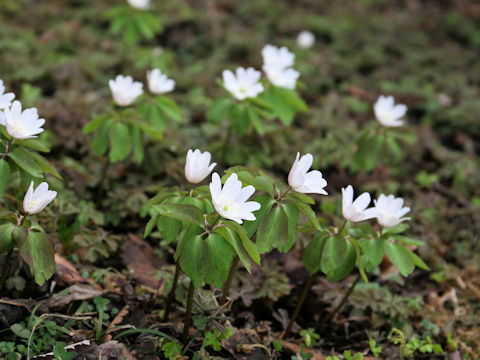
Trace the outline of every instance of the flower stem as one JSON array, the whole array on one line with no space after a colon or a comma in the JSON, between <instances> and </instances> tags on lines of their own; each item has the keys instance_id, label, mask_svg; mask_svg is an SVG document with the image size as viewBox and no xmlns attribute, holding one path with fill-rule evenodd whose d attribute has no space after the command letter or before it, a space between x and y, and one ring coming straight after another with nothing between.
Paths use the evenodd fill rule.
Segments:
<instances>
[{"instance_id":1,"label":"flower stem","mask_svg":"<svg viewBox=\"0 0 480 360\"><path fill-rule=\"evenodd\" d=\"M167 298L167 301L165 307L165 312L163 320L166 322L168 321L169 317L170 308L175 298L176 289L177 287L180 270L180 265L179 267L178 261L175 265L175 271L172 286Z\"/></svg>"},{"instance_id":2,"label":"flower stem","mask_svg":"<svg viewBox=\"0 0 480 360\"><path fill-rule=\"evenodd\" d=\"M191 279L190 282L188 293L186 311L186 317L184 325L183 333L182 338L183 345L186 346L187 344L188 336L188 332L190 325L191 321L192 305L193 301L194 289L193 281Z\"/></svg>"},{"instance_id":3,"label":"flower stem","mask_svg":"<svg viewBox=\"0 0 480 360\"><path fill-rule=\"evenodd\" d=\"M97 192L96 201L97 206L101 205L103 196L104 194L104 187L106 179L107 174L110 166L110 162L108 158L107 157L106 161L103 166L100 179L98 186Z\"/></svg>"},{"instance_id":4,"label":"flower stem","mask_svg":"<svg viewBox=\"0 0 480 360\"><path fill-rule=\"evenodd\" d=\"M290 333L294 323L301 309L309 291L311 288L317 277L316 273L315 273L311 275L310 276L305 285L302 292L299 300L292 316L284 333L282 337L284 338L288 337Z\"/></svg>"},{"instance_id":5,"label":"flower stem","mask_svg":"<svg viewBox=\"0 0 480 360\"><path fill-rule=\"evenodd\" d=\"M291 190L291 187L290 187L282 194L281 194L277 200L278 201L282 200Z\"/></svg>"},{"instance_id":6,"label":"flower stem","mask_svg":"<svg viewBox=\"0 0 480 360\"><path fill-rule=\"evenodd\" d=\"M231 285L232 281L237 269L239 262L239 258L240 257L236 256L232 264L228 275L227 280L223 288L222 295L220 302L220 305L223 305L226 301Z\"/></svg>"},{"instance_id":7,"label":"flower stem","mask_svg":"<svg viewBox=\"0 0 480 360\"><path fill-rule=\"evenodd\" d=\"M345 227L348 221L349 220L345 220L342 225L338 231L338 235L342 235L341 234Z\"/></svg>"},{"instance_id":8,"label":"flower stem","mask_svg":"<svg viewBox=\"0 0 480 360\"><path fill-rule=\"evenodd\" d=\"M5 144L5 151L2 155L1 159L3 160L7 155L9 151L10 145L12 144L13 140L14 139L9 139L11 140L7 140Z\"/></svg>"},{"instance_id":9,"label":"flower stem","mask_svg":"<svg viewBox=\"0 0 480 360\"><path fill-rule=\"evenodd\" d=\"M13 246L8 252L6 256L5 261L3 266L2 271L0 278L0 291L2 291L3 287L9 272L10 271L11 261L14 249L13 250Z\"/></svg>"},{"instance_id":10,"label":"flower stem","mask_svg":"<svg viewBox=\"0 0 480 360\"><path fill-rule=\"evenodd\" d=\"M333 311L325 318L321 321L319 325L319 329L320 329L333 318L335 314L337 314L343 307L352 293L359 281L362 275L358 274L356 278L343 298L339 305L337 305Z\"/></svg>"}]
</instances>

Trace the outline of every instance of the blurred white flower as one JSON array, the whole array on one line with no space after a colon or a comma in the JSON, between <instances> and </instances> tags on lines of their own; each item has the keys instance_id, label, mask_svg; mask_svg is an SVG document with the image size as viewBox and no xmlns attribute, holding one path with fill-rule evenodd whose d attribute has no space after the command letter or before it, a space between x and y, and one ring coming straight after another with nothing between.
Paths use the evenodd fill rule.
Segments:
<instances>
[{"instance_id":1,"label":"blurred white flower","mask_svg":"<svg viewBox=\"0 0 480 360\"><path fill-rule=\"evenodd\" d=\"M292 68L280 68L275 65L264 65L263 68L267 77L272 84L278 87L294 90L296 86L296 82L300 75L300 73Z\"/></svg>"},{"instance_id":2,"label":"blurred white flower","mask_svg":"<svg viewBox=\"0 0 480 360\"><path fill-rule=\"evenodd\" d=\"M161 94L170 92L174 90L175 86L175 81L167 77L167 75L162 73L160 69L154 69L147 72L147 78L149 90L154 94Z\"/></svg>"},{"instance_id":3,"label":"blurred white flower","mask_svg":"<svg viewBox=\"0 0 480 360\"><path fill-rule=\"evenodd\" d=\"M116 80L109 80L109 84L112 94L114 100L117 105L122 106L128 106L132 104L137 97L143 93L143 83L134 81L132 77L130 76L117 75Z\"/></svg>"},{"instance_id":4,"label":"blurred white flower","mask_svg":"<svg viewBox=\"0 0 480 360\"><path fill-rule=\"evenodd\" d=\"M384 97L382 94L378 99L374 105L374 110L375 116L378 122L387 127L397 127L403 125L403 121L399 119L405 116L407 109L407 105L401 104L395 105L393 96Z\"/></svg>"},{"instance_id":5,"label":"blurred white flower","mask_svg":"<svg viewBox=\"0 0 480 360\"><path fill-rule=\"evenodd\" d=\"M37 138L37 135L45 131L42 127L46 120L39 118L36 108L29 108L22 111L22 104L18 101L14 101L10 108L5 109L3 112L3 116L0 116L0 125L4 125L8 134L15 139L26 139Z\"/></svg>"},{"instance_id":6,"label":"blurred white flower","mask_svg":"<svg viewBox=\"0 0 480 360\"><path fill-rule=\"evenodd\" d=\"M297 39L297 45L302 48L306 49L310 48L314 45L315 41L315 36L312 32L308 31L303 31L298 34Z\"/></svg>"},{"instance_id":7,"label":"blurred white flower","mask_svg":"<svg viewBox=\"0 0 480 360\"><path fill-rule=\"evenodd\" d=\"M185 175L187 180L191 183L195 184L200 182L206 178L211 172L216 165L216 163L210 164L211 159L211 155L208 151L203 153L197 148L194 152L190 149L187 153L185 168Z\"/></svg>"},{"instance_id":8,"label":"blurred white flower","mask_svg":"<svg viewBox=\"0 0 480 360\"><path fill-rule=\"evenodd\" d=\"M346 188L342 188L342 212L345 219L353 222L357 222L377 217L377 209L373 208L366 209L370 203L371 199L370 194L366 192L362 193L354 202L353 199L354 191L352 186L350 185Z\"/></svg>"},{"instance_id":9,"label":"blurred white flower","mask_svg":"<svg viewBox=\"0 0 480 360\"><path fill-rule=\"evenodd\" d=\"M226 181L222 190L221 180L218 173L213 173L210 185L210 191L212 198L213 205L218 213L225 218L232 220L240 224L245 220L254 221L256 218L252 212L260 209L260 203L253 201L247 201L250 196L255 192L255 188L250 185L242 188L242 184L238 179L237 174L233 173Z\"/></svg>"},{"instance_id":10,"label":"blurred white flower","mask_svg":"<svg viewBox=\"0 0 480 360\"><path fill-rule=\"evenodd\" d=\"M259 81L261 76L261 72L254 69L250 67L246 69L241 67L236 69L236 74L229 70L224 70L222 74L223 78L224 87L237 99L241 101L247 98L254 98L260 93L264 91L263 85Z\"/></svg>"},{"instance_id":11,"label":"blurred white flower","mask_svg":"<svg viewBox=\"0 0 480 360\"><path fill-rule=\"evenodd\" d=\"M275 66L279 68L285 68L293 66L294 64L295 55L291 52L285 47L278 47L268 44L262 50L262 54L264 66Z\"/></svg>"},{"instance_id":12,"label":"blurred white flower","mask_svg":"<svg viewBox=\"0 0 480 360\"><path fill-rule=\"evenodd\" d=\"M3 84L3 82L0 78L0 110L6 109L6 108L10 107L11 103L15 97L16 96L12 93L5 93L5 88Z\"/></svg>"},{"instance_id":13,"label":"blurred white flower","mask_svg":"<svg viewBox=\"0 0 480 360\"><path fill-rule=\"evenodd\" d=\"M147 10L150 6L150 0L127 0L128 4L133 7L142 10Z\"/></svg>"},{"instance_id":14,"label":"blurred white flower","mask_svg":"<svg viewBox=\"0 0 480 360\"><path fill-rule=\"evenodd\" d=\"M43 210L46 206L54 200L58 193L55 191L48 190L48 182L42 182L34 191L34 184L32 180L23 201L23 209L24 213L32 215L38 213Z\"/></svg>"},{"instance_id":15,"label":"blurred white flower","mask_svg":"<svg viewBox=\"0 0 480 360\"><path fill-rule=\"evenodd\" d=\"M376 211L377 209L377 219L379 224L384 227L392 227L406 220L410 220L409 216L401 218L410 211L410 207L403 207L404 201L402 198L395 198L394 195L387 195L381 194L377 200L374 200Z\"/></svg>"},{"instance_id":16,"label":"blurred white flower","mask_svg":"<svg viewBox=\"0 0 480 360\"><path fill-rule=\"evenodd\" d=\"M324 189L327 185L327 181L322 176L322 172L315 170L308 172L313 162L313 156L310 154L306 154L299 159L301 153L297 153L295 161L288 175L288 183L294 190L300 193L314 193L326 195L328 194Z\"/></svg>"}]
</instances>

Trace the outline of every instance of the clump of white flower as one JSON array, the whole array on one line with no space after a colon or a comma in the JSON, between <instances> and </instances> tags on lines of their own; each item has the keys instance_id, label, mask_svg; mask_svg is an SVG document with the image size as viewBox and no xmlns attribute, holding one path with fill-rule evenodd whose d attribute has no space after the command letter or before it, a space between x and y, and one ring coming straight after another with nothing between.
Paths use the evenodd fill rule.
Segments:
<instances>
[{"instance_id":1,"label":"clump of white flower","mask_svg":"<svg viewBox=\"0 0 480 360\"><path fill-rule=\"evenodd\" d=\"M39 134L45 130L41 127L45 124L45 120L40 118L36 108L29 108L22 111L22 104L18 101L14 101L10 108L4 109L3 114L0 118L0 124L6 127L7 134L16 139L28 139L37 138Z\"/></svg>"},{"instance_id":2,"label":"clump of white flower","mask_svg":"<svg viewBox=\"0 0 480 360\"><path fill-rule=\"evenodd\" d=\"M127 0L128 4L133 7L140 10L145 10L149 9L150 5L150 0Z\"/></svg>"},{"instance_id":3,"label":"clump of white flower","mask_svg":"<svg viewBox=\"0 0 480 360\"><path fill-rule=\"evenodd\" d=\"M259 81L261 76L261 72L254 69L250 67L246 69L241 67L236 69L236 74L229 70L224 70L222 74L223 78L224 88L228 91L237 99L241 101L247 98L255 98L259 94L264 91L264 87Z\"/></svg>"},{"instance_id":4,"label":"clump of white flower","mask_svg":"<svg viewBox=\"0 0 480 360\"><path fill-rule=\"evenodd\" d=\"M187 154L185 168L185 175L187 180L191 183L195 184L200 182L206 178L211 172L216 165L216 163L210 164L211 158L211 154L207 151L203 153L197 148L194 152L190 149Z\"/></svg>"},{"instance_id":5,"label":"clump of white flower","mask_svg":"<svg viewBox=\"0 0 480 360\"><path fill-rule=\"evenodd\" d=\"M143 94L143 83L134 81L132 77L130 76L117 75L115 79L109 81L109 86L111 90L113 98L116 104L123 107L131 105L139 95Z\"/></svg>"},{"instance_id":6,"label":"clump of white flower","mask_svg":"<svg viewBox=\"0 0 480 360\"><path fill-rule=\"evenodd\" d=\"M264 63L262 68L270 82L275 86L292 90L295 89L297 80L301 74L291 67L294 63L295 54L291 53L285 46L280 48L272 45L266 45L262 50L262 54Z\"/></svg>"},{"instance_id":7,"label":"clump of white flower","mask_svg":"<svg viewBox=\"0 0 480 360\"><path fill-rule=\"evenodd\" d=\"M170 92L174 90L175 86L175 82L173 79L169 79L165 73L164 75L160 69L154 69L147 72L147 76L148 86L151 93L156 94L162 94Z\"/></svg>"},{"instance_id":8,"label":"clump of white flower","mask_svg":"<svg viewBox=\"0 0 480 360\"><path fill-rule=\"evenodd\" d=\"M378 99L374 105L374 111L377 121L381 124L386 127L396 127L404 125L402 119L405 115L407 111L407 106L403 104L399 104L395 105L393 96L388 96L388 97L381 95Z\"/></svg>"},{"instance_id":9,"label":"clump of white flower","mask_svg":"<svg viewBox=\"0 0 480 360\"><path fill-rule=\"evenodd\" d=\"M34 184L32 180L23 200L23 209L24 213L32 215L40 212L49 204L54 200L57 195L57 191L52 191L48 189L48 183L44 182L38 185L36 189L33 188Z\"/></svg>"},{"instance_id":10,"label":"clump of white flower","mask_svg":"<svg viewBox=\"0 0 480 360\"><path fill-rule=\"evenodd\" d=\"M324 189L327 185L327 181L323 177L321 172L317 170L308 171L313 163L313 157L310 153L305 155L300 158L300 153L297 153L295 162L293 164L288 176L288 183L292 189L300 193L314 193L326 195L328 194Z\"/></svg>"},{"instance_id":11,"label":"clump of white flower","mask_svg":"<svg viewBox=\"0 0 480 360\"><path fill-rule=\"evenodd\" d=\"M403 207L404 203L403 198L395 198L394 195L387 195L381 194L377 200L374 200L375 206L376 211L377 209L377 220L380 225L384 227L392 227L397 225L402 222L411 219L408 217L402 217L410 211L410 207Z\"/></svg>"},{"instance_id":12,"label":"clump of white flower","mask_svg":"<svg viewBox=\"0 0 480 360\"><path fill-rule=\"evenodd\" d=\"M353 201L354 192L353 188L350 184L347 188L342 188L342 212L345 219L353 222L357 222L377 217L377 208L371 208L367 209L371 201L370 193L364 192Z\"/></svg>"},{"instance_id":13,"label":"clump of white flower","mask_svg":"<svg viewBox=\"0 0 480 360\"><path fill-rule=\"evenodd\" d=\"M255 221L256 217L252 212L260 209L260 203L253 201L247 201L250 196L255 192L255 188L251 185L242 188L242 184L238 179L237 174L233 173L226 181L222 189L220 176L216 173L213 173L211 182L209 186L213 204L217 212L223 217L234 221L242 225L243 220Z\"/></svg>"},{"instance_id":14,"label":"clump of white flower","mask_svg":"<svg viewBox=\"0 0 480 360\"><path fill-rule=\"evenodd\" d=\"M316 39L315 40L315 36L312 32L308 31L303 31L298 34L297 39L297 45L302 48L307 49L311 48L314 44Z\"/></svg>"}]
</instances>

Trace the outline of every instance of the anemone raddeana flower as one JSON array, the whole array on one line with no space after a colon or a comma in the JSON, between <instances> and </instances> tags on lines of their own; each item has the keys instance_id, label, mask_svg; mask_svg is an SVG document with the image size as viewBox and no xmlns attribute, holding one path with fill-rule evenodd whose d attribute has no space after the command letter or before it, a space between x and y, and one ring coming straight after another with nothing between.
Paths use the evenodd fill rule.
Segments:
<instances>
[{"instance_id":1,"label":"anemone raddeana flower","mask_svg":"<svg viewBox=\"0 0 480 360\"><path fill-rule=\"evenodd\" d=\"M375 208L377 211L377 220L380 225L384 227L392 227L397 225L402 222L411 219L408 217L402 217L410 211L410 207L403 207L404 203L403 198L395 198L394 195L387 195L381 194L378 199L374 200Z\"/></svg>"},{"instance_id":2,"label":"anemone raddeana flower","mask_svg":"<svg viewBox=\"0 0 480 360\"><path fill-rule=\"evenodd\" d=\"M250 196L255 192L255 188L251 185L242 188L242 183L238 179L237 174L233 173L226 181L222 189L220 176L216 173L212 173L212 180L209 186L213 204L217 212L224 218L232 220L242 225L243 220L255 221L256 217L252 212L260 209L261 205L255 201L247 201Z\"/></svg>"},{"instance_id":3,"label":"anemone raddeana flower","mask_svg":"<svg viewBox=\"0 0 480 360\"><path fill-rule=\"evenodd\" d=\"M269 81L275 86L292 90L296 89L296 84L298 77L299 79L300 73L292 68L282 68L275 65L264 65L263 69Z\"/></svg>"},{"instance_id":4,"label":"anemone raddeana flower","mask_svg":"<svg viewBox=\"0 0 480 360\"><path fill-rule=\"evenodd\" d=\"M174 90L175 86L175 82L173 79L169 79L166 74L162 73L161 69L154 69L147 72L147 80L149 89L151 93L156 94L162 94L170 92Z\"/></svg>"},{"instance_id":5,"label":"anemone raddeana flower","mask_svg":"<svg viewBox=\"0 0 480 360\"><path fill-rule=\"evenodd\" d=\"M130 76L117 75L114 80L109 80L109 86L115 103L119 106L125 107L131 105L135 100L139 96L143 94L143 84L140 82L134 81L132 77Z\"/></svg>"},{"instance_id":6,"label":"anemone raddeana flower","mask_svg":"<svg viewBox=\"0 0 480 360\"><path fill-rule=\"evenodd\" d=\"M18 140L37 138L39 134L45 130L41 127L45 124L45 120L39 117L38 113L36 108L29 108L22 111L22 104L18 101L14 101L11 106L3 111L3 116L0 117L0 125L4 125L8 134L13 138Z\"/></svg>"},{"instance_id":7,"label":"anemone raddeana flower","mask_svg":"<svg viewBox=\"0 0 480 360\"><path fill-rule=\"evenodd\" d=\"M398 127L403 125L403 120L401 120L405 115L407 111L407 106L403 104L399 104L395 105L393 96L385 96L381 95L378 99L374 105L374 111L377 121L381 124L386 127Z\"/></svg>"},{"instance_id":8,"label":"anemone raddeana flower","mask_svg":"<svg viewBox=\"0 0 480 360\"><path fill-rule=\"evenodd\" d=\"M206 178L212 171L216 165L216 163L210 164L211 158L211 154L207 151L202 153L198 148L194 152L190 149L187 153L185 167L185 176L187 180L191 183L197 184Z\"/></svg>"},{"instance_id":9,"label":"anemone raddeana flower","mask_svg":"<svg viewBox=\"0 0 480 360\"><path fill-rule=\"evenodd\" d=\"M274 45L269 44L264 46L262 50L262 54L264 66L276 66L280 68L287 68L293 66L294 64L295 55L291 52L285 46L281 47L274 46Z\"/></svg>"},{"instance_id":10,"label":"anemone raddeana flower","mask_svg":"<svg viewBox=\"0 0 480 360\"><path fill-rule=\"evenodd\" d=\"M329 195L324 189L327 185L327 181L322 176L322 172L315 170L308 172L313 162L313 156L310 154L303 155L300 159L300 153L298 152L288 176L288 183L292 189L300 193L313 193L325 195Z\"/></svg>"},{"instance_id":11,"label":"anemone raddeana flower","mask_svg":"<svg viewBox=\"0 0 480 360\"><path fill-rule=\"evenodd\" d=\"M150 0L127 0L128 4L133 7L140 10L148 10L150 7Z\"/></svg>"},{"instance_id":12,"label":"anemone raddeana flower","mask_svg":"<svg viewBox=\"0 0 480 360\"><path fill-rule=\"evenodd\" d=\"M311 48L314 44L316 39L315 40L315 35L310 31L305 30L299 33L296 40L297 44L300 48L307 49Z\"/></svg>"},{"instance_id":13,"label":"anemone raddeana flower","mask_svg":"<svg viewBox=\"0 0 480 360\"><path fill-rule=\"evenodd\" d=\"M32 215L40 212L49 204L54 200L57 195L57 192L48 189L48 182L43 182L38 185L36 189L34 189L34 184L32 180L23 200L23 209L24 213Z\"/></svg>"},{"instance_id":14,"label":"anemone raddeana flower","mask_svg":"<svg viewBox=\"0 0 480 360\"><path fill-rule=\"evenodd\" d=\"M264 87L259 81L261 77L261 72L254 69L255 68L250 67L246 69L241 67L236 69L236 74L229 70L224 70L222 74L224 86L226 90L230 92L236 99L241 101L247 98L255 98L259 94L264 91Z\"/></svg>"},{"instance_id":15,"label":"anemone raddeana flower","mask_svg":"<svg viewBox=\"0 0 480 360\"><path fill-rule=\"evenodd\" d=\"M371 201L370 193L364 192L353 201L354 191L353 187L350 185L345 188L342 188L342 212L345 219L353 222L357 222L377 217L377 210L373 207L367 209Z\"/></svg>"},{"instance_id":16,"label":"anemone raddeana flower","mask_svg":"<svg viewBox=\"0 0 480 360\"><path fill-rule=\"evenodd\" d=\"M5 93L5 88L2 80L0 78L0 110L3 110L10 107L12 102L15 97L16 96L12 93Z\"/></svg>"}]
</instances>

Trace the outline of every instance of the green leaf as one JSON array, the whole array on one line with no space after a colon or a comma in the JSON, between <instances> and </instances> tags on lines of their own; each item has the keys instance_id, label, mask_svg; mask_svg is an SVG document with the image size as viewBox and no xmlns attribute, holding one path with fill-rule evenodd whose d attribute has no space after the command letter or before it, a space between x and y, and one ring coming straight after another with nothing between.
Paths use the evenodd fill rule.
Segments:
<instances>
[{"instance_id":1,"label":"green leaf","mask_svg":"<svg viewBox=\"0 0 480 360\"><path fill-rule=\"evenodd\" d=\"M280 247L284 245L288 242L288 221L287 217L280 207L276 206L262 219L257 230L256 239L256 244L260 253L263 254L271 251L272 249Z\"/></svg>"},{"instance_id":2,"label":"green leaf","mask_svg":"<svg viewBox=\"0 0 480 360\"><path fill-rule=\"evenodd\" d=\"M110 143L110 147L109 158L111 163L115 163L124 160L130 153L132 148L132 144L129 130L127 126L122 123L116 122L111 126L109 134Z\"/></svg>"},{"instance_id":3,"label":"green leaf","mask_svg":"<svg viewBox=\"0 0 480 360\"><path fill-rule=\"evenodd\" d=\"M35 153L32 152L31 155L33 158L42 169L45 174L49 173L60 179L62 179L61 175L58 172L54 166L44 157L39 154Z\"/></svg>"},{"instance_id":4,"label":"green leaf","mask_svg":"<svg viewBox=\"0 0 480 360\"><path fill-rule=\"evenodd\" d=\"M356 260L356 252L354 246L350 242L346 242L346 248L345 255L341 263L337 264L336 268L332 271L327 274L327 280L331 282L337 282L342 280L346 277L351 273L355 266Z\"/></svg>"},{"instance_id":5,"label":"green leaf","mask_svg":"<svg viewBox=\"0 0 480 360\"><path fill-rule=\"evenodd\" d=\"M321 270L327 275L335 271L338 266L342 263L345 257L347 249L347 243L343 236L334 235L336 236L330 236L326 239L324 247L322 252L321 263Z\"/></svg>"},{"instance_id":6,"label":"green leaf","mask_svg":"<svg viewBox=\"0 0 480 360\"><path fill-rule=\"evenodd\" d=\"M50 149L38 139L25 139L23 140L17 140L14 142L18 145L24 146L37 151L49 153Z\"/></svg>"},{"instance_id":7,"label":"green leaf","mask_svg":"<svg viewBox=\"0 0 480 360\"><path fill-rule=\"evenodd\" d=\"M199 288L208 273L210 266L210 253L206 241L199 235L198 235L191 238L187 239L180 257L179 261L181 268L187 276L189 276L193 282L195 288Z\"/></svg>"},{"instance_id":8,"label":"green leaf","mask_svg":"<svg viewBox=\"0 0 480 360\"><path fill-rule=\"evenodd\" d=\"M369 272L379 265L383 259L384 251L385 240L381 238L369 238L363 240L360 242L364 250L364 252L362 256L362 260L366 271Z\"/></svg>"},{"instance_id":9,"label":"green leaf","mask_svg":"<svg viewBox=\"0 0 480 360\"><path fill-rule=\"evenodd\" d=\"M409 253L410 251L410 256L415 265L420 268L424 270L430 271L430 269L426 263L417 255L415 253L408 249Z\"/></svg>"},{"instance_id":10,"label":"green leaf","mask_svg":"<svg viewBox=\"0 0 480 360\"><path fill-rule=\"evenodd\" d=\"M424 241L419 240L408 237L401 235L392 235L391 238L392 238L398 242L405 244L405 245L420 246L424 245Z\"/></svg>"},{"instance_id":11,"label":"green leaf","mask_svg":"<svg viewBox=\"0 0 480 360\"><path fill-rule=\"evenodd\" d=\"M109 118L106 122L101 125L100 129L95 138L92 142L91 146L93 151L96 156L101 156L105 154L108 148L108 136L110 128L113 124L115 119Z\"/></svg>"},{"instance_id":12,"label":"green leaf","mask_svg":"<svg viewBox=\"0 0 480 360\"><path fill-rule=\"evenodd\" d=\"M227 116L230 110L230 107L233 105L230 99L226 98L222 98L214 102L211 107L207 110L206 115L207 121L213 123L219 123L223 118Z\"/></svg>"},{"instance_id":13,"label":"green leaf","mask_svg":"<svg viewBox=\"0 0 480 360\"><path fill-rule=\"evenodd\" d=\"M236 254L235 251L229 243L221 236L215 233L211 233L205 240L210 256L210 267L208 273L205 278L205 282L209 284L213 283L218 288L222 286L228 275L230 267Z\"/></svg>"},{"instance_id":14,"label":"green leaf","mask_svg":"<svg viewBox=\"0 0 480 360\"><path fill-rule=\"evenodd\" d=\"M30 330L27 329L22 325L18 323L17 323L10 326L10 330L17 336L22 338L27 339L30 337Z\"/></svg>"},{"instance_id":15,"label":"green leaf","mask_svg":"<svg viewBox=\"0 0 480 360\"><path fill-rule=\"evenodd\" d=\"M202 211L197 207L193 205L187 204L177 204L165 203L167 204L155 205L152 207L160 214L184 222L195 224L201 227L205 226L205 220Z\"/></svg>"},{"instance_id":16,"label":"green leaf","mask_svg":"<svg viewBox=\"0 0 480 360\"><path fill-rule=\"evenodd\" d=\"M260 265L260 254L258 250L257 245L251 241L247 234L246 230L239 224L233 221L225 221L224 219L223 223L224 223L236 232L239 236L243 246L247 252L254 261L256 263Z\"/></svg>"},{"instance_id":17,"label":"green leaf","mask_svg":"<svg viewBox=\"0 0 480 360\"><path fill-rule=\"evenodd\" d=\"M4 159L0 159L0 198L4 197L5 192L10 180L9 181L10 173L10 167L8 163Z\"/></svg>"},{"instance_id":18,"label":"green leaf","mask_svg":"<svg viewBox=\"0 0 480 360\"><path fill-rule=\"evenodd\" d=\"M43 176L42 169L38 163L32 158L32 153L24 148L20 147L16 147L13 151L10 152L6 155L14 161L17 166L29 174L34 177L39 178Z\"/></svg>"},{"instance_id":19,"label":"green leaf","mask_svg":"<svg viewBox=\"0 0 480 360\"><path fill-rule=\"evenodd\" d=\"M255 130L259 135L263 135L265 134L265 130L264 128L261 120L257 113L250 107L247 107L247 111L250 122Z\"/></svg>"},{"instance_id":20,"label":"green leaf","mask_svg":"<svg viewBox=\"0 0 480 360\"><path fill-rule=\"evenodd\" d=\"M299 212L297 207L291 203L282 203L280 206L281 209L285 214L288 220L288 240L285 245L278 248L280 252L288 252L294 245L296 241L296 229L299 216Z\"/></svg>"},{"instance_id":21,"label":"green leaf","mask_svg":"<svg viewBox=\"0 0 480 360\"><path fill-rule=\"evenodd\" d=\"M165 216L160 216L156 222L158 230L159 230L165 242L168 244L175 242L180 233L182 229L182 222L173 218ZM175 197L167 199L166 203L177 204L182 201L182 197Z\"/></svg>"},{"instance_id":22,"label":"green leaf","mask_svg":"<svg viewBox=\"0 0 480 360\"><path fill-rule=\"evenodd\" d=\"M302 260L306 268L309 272L312 275L317 272L320 268L323 249L325 242L327 236L322 233L318 233L310 242L305 249L302 258Z\"/></svg>"},{"instance_id":23,"label":"green leaf","mask_svg":"<svg viewBox=\"0 0 480 360\"><path fill-rule=\"evenodd\" d=\"M214 232L222 236L230 245L234 249L235 253L239 256L240 260L246 268L248 272L251 272L251 266L250 257L238 235L234 230L229 227L223 226L225 227L218 227Z\"/></svg>"},{"instance_id":24,"label":"green leaf","mask_svg":"<svg viewBox=\"0 0 480 360\"><path fill-rule=\"evenodd\" d=\"M243 225L247 232L247 237L251 238L257 229L260 223L263 218L270 210L275 202L275 200L269 194L265 194L256 197L251 200L257 202L261 205L260 209L255 212L256 221L246 221Z\"/></svg>"},{"instance_id":25,"label":"green leaf","mask_svg":"<svg viewBox=\"0 0 480 360\"><path fill-rule=\"evenodd\" d=\"M234 131L237 135L242 136L246 134L248 129L249 123L249 118L247 110L244 106L237 104L232 106L230 110L230 116L229 118Z\"/></svg>"},{"instance_id":26,"label":"green leaf","mask_svg":"<svg viewBox=\"0 0 480 360\"><path fill-rule=\"evenodd\" d=\"M26 241L20 246L19 253L20 257L28 264L31 272L35 279L35 281L38 285L42 285L53 276L55 270L54 251L51 243L44 232L30 229Z\"/></svg>"},{"instance_id":27,"label":"green leaf","mask_svg":"<svg viewBox=\"0 0 480 360\"><path fill-rule=\"evenodd\" d=\"M414 260L411 255L411 251L405 247L399 244L395 244L388 241L385 244L385 251L388 257L392 263L396 265L402 275L406 277L414 271L415 265Z\"/></svg>"},{"instance_id":28,"label":"green leaf","mask_svg":"<svg viewBox=\"0 0 480 360\"><path fill-rule=\"evenodd\" d=\"M157 104L163 113L168 117L173 120L177 122L182 122L182 118L180 109L176 103L171 99L165 96L157 96L156 101Z\"/></svg>"},{"instance_id":29,"label":"green leaf","mask_svg":"<svg viewBox=\"0 0 480 360\"><path fill-rule=\"evenodd\" d=\"M98 116L93 119L88 123L85 125L82 131L84 135L90 134L91 133L95 131L103 125L109 118L109 114L103 114Z\"/></svg>"},{"instance_id":30,"label":"green leaf","mask_svg":"<svg viewBox=\"0 0 480 360\"><path fill-rule=\"evenodd\" d=\"M175 262L177 262L179 258L182 254L186 244L188 240L203 233L204 233L204 229L196 225L187 223L185 223L178 237L178 240L176 252L175 251L174 258Z\"/></svg>"},{"instance_id":31,"label":"green leaf","mask_svg":"<svg viewBox=\"0 0 480 360\"><path fill-rule=\"evenodd\" d=\"M383 228L382 233L383 234L399 234L407 230L410 226L406 223L401 223L397 225L392 227Z\"/></svg>"},{"instance_id":32,"label":"green leaf","mask_svg":"<svg viewBox=\"0 0 480 360\"><path fill-rule=\"evenodd\" d=\"M0 225L0 253L4 253L8 251L15 245L13 239L13 233L16 227L16 226L10 223L8 223Z\"/></svg>"}]
</instances>

